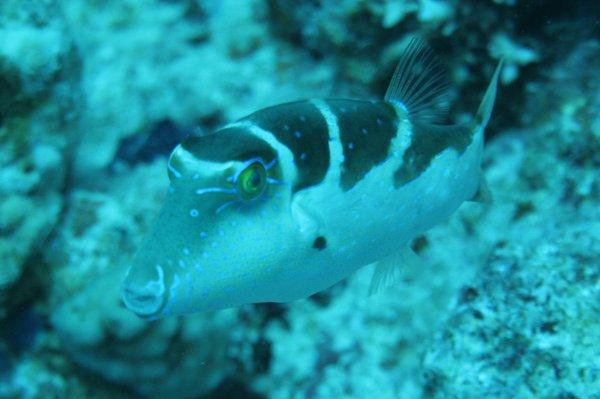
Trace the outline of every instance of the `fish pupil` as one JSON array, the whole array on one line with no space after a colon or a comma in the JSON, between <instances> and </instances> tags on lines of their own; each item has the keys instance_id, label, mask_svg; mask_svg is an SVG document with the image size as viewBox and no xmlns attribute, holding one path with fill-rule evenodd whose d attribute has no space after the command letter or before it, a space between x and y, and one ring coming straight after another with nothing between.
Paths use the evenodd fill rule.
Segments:
<instances>
[{"instance_id":1,"label":"fish pupil","mask_svg":"<svg viewBox=\"0 0 600 399\"><path fill-rule=\"evenodd\" d=\"M252 188L256 189L262 185L262 175L255 169L254 169L251 177L249 182Z\"/></svg>"},{"instance_id":2,"label":"fish pupil","mask_svg":"<svg viewBox=\"0 0 600 399\"><path fill-rule=\"evenodd\" d=\"M253 199L261 194L266 185L266 171L261 163L254 163L244 170L240 176L239 185L239 189L243 197L247 199Z\"/></svg>"}]
</instances>

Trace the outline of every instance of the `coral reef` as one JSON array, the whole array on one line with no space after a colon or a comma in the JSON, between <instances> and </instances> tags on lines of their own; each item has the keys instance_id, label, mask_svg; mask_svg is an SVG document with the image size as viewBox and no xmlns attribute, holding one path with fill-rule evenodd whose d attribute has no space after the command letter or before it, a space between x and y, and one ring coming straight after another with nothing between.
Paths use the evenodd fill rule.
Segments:
<instances>
[{"instance_id":1,"label":"coral reef","mask_svg":"<svg viewBox=\"0 0 600 399\"><path fill-rule=\"evenodd\" d=\"M26 284L21 284L19 290L12 291L11 287L22 277L27 260L38 251L57 220L63 203L61 192L64 186L66 160L64 155L72 133L71 123L77 94L76 84L77 80L78 60L61 20L57 16L52 2L37 5L33 2L22 2L9 0L0 4L0 255L2 265L0 272L0 304L9 300L14 307L27 295ZM0 319L4 317L7 308L0 306Z\"/></svg>"},{"instance_id":2,"label":"coral reef","mask_svg":"<svg viewBox=\"0 0 600 399\"><path fill-rule=\"evenodd\" d=\"M3 0L0 9L0 398L266 397L273 398L557 397L582 398L599 397L599 280L600 116L599 41L584 39L597 33L584 1L546 6L544 2L424 0L314 0L298 2L283 0L187 0L63 1ZM425 36L450 68L455 102L450 118L460 120L474 108L497 60L504 57L503 84L489 131L484 169L495 201L490 207L467 203L447 224L435 228L412 244L427 265L421 270L406 270L401 282L376 296L367 296L371 271L367 268L327 291L291 304L267 304L150 322L137 319L120 304L119 288L125 269L157 211L167 185L165 158L175 143L194 129L209 130L264 106L306 97L339 96L374 98L382 93L404 42L412 33Z\"/></svg>"},{"instance_id":3,"label":"coral reef","mask_svg":"<svg viewBox=\"0 0 600 399\"><path fill-rule=\"evenodd\" d=\"M550 219L543 225L536 226L543 231L543 236L508 243L498 246L476 280L476 284L463 289L460 301L443 329L439 332L425 355L423 381L425 397L437 398L472 397L500 397L513 396L522 398L555 397L591 398L600 396L600 369L597 362L599 352L600 326L598 319L600 290L598 265L600 261L600 215L596 207L571 214L563 214L560 221ZM523 233L521 237L528 237L530 232L517 230L513 233Z\"/></svg>"},{"instance_id":4,"label":"coral reef","mask_svg":"<svg viewBox=\"0 0 600 399\"><path fill-rule=\"evenodd\" d=\"M86 128L75 154L78 175L104 167L112 160L121 139L143 132L154 124L166 119L185 125L201 124L204 128L213 128L214 124L238 118L259 107L290 99L323 94L331 75L328 69L304 58L300 58L275 41L269 39L266 22L268 14L263 1L174 2L126 0L99 4L72 0L64 10L69 24L77 34L75 39L83 59L82 86L85 95L82 119ZM314 72L306 76L297 72L307 68Z\"/></svg>"}]
</instances>

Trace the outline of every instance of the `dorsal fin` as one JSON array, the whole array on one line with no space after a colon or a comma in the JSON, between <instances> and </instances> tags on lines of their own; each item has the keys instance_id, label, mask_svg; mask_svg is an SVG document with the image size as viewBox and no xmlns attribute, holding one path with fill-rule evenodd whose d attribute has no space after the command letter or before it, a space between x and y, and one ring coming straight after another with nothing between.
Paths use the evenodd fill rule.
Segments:
<instances>
[{"instance_id":1,"label":"dorsal fin","mask_svg":"<svg viewBox=\"0 0 600 399\"><path fill-rule=\"evenodd\" d=\"M432 123L441 121L446 117L448 109L448 86L447 74L435 55L423 40L417 37L411 37L399 61L384 98L388 102L399 104L405 107L413 121Z\"/></svg>"}]
</instances>

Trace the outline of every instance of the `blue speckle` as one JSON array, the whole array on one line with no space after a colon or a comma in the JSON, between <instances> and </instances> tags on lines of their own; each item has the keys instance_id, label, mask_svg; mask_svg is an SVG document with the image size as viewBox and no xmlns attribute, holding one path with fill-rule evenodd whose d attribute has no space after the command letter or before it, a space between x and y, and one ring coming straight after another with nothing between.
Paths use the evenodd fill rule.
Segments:
<instances>
[{"instance_id":1,"label":"blue speckle","mask_svg":"<svg viewBox=\"0 0 600 399\"><path fill-rule=\"evenodd\" d=\"M301 133L300 131L296 131L295 130L294 135L296 138L300 138L302 134Z\"/></svg>"},{"instance_id":2,"label":"blue speckle","mask_svg":"<svg viewBox=\"0 0 600 399\"><path fill-rule=\"evenodd\" d=\"M367 135L368 134L368 130L366 128L362 128L361 130L364 135Z\"/></svg>"},{"instance_id":3,"label":"blue speckle","mask_svg":"<svg viewBox=\"0 0 600 399\"><path fill-rule=\"evenodd\" d=\"M301 160L305 160L307 158L307 154L305 153L301 153L300 158Z\"/></svg>"},{"instance_id":4,"label":"blue speckle","mask_svg":"<svg viewBox=\"0 0 600 399\"><path fill-rule=\"evenodd\" d=\"M348 147L351 151L354 147L354 144L355 143L351 142L348 144Z\"/></svg>"}]
</instances>

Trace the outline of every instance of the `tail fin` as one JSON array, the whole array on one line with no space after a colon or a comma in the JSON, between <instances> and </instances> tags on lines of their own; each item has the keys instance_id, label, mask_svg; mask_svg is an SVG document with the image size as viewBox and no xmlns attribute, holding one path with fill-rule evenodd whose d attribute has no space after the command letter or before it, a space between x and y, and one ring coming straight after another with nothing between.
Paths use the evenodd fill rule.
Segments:
<instances>
[{"instance_id":1,"label":"tail fin","mask_svg":"<svg viewBox=\"0 0 600 399\"><path fill-rule=\"evenodd\" d=\"M503 62L503 59L501 59L494 73L487 89L484 95L478 110L475 117L475 122L477 126L482 128L486 126L490 118L492 112L497 91L497 86L499 74L501 70Z\"/></svg>"}]
</instances>

